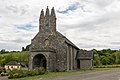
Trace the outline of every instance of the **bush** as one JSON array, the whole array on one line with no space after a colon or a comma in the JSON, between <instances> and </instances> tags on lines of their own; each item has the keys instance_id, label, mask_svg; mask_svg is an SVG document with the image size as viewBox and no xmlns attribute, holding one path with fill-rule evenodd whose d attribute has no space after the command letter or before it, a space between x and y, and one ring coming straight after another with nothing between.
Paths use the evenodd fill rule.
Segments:
<instances>
[{"instance_id":1,"label":"bush","mask_svg":"<svg viewBox=\"0 0 120 80\"><path fill-rule=\"evenodd\" d=\"M45 74L46 71L44 67L38 67L35 69L38 75L43 74Z\"/></svg>"},{"instance_id":2,"label":"bush","mask_svg":"<svg viewBox=\"0 0 120 80\"><path fill-rule=\"evenodd\" d=\"M6 73L2 72L0 75L3 76L8 76L8 73Z\"/></svg>"},{"instance_id":3,"label":"bush","mask_svg":"<svg viewBox=\"0 0 120 80\"><path fill-rule=\"evenodd\" d=\"M11 70L10 69L6 69L6 71L8 74Z\"/></svg>"},{"instance_id":4,"label":"bush","mask_svg":"<svg viewBox=\"0 0 120 80\"><path fill-rule=\"evenodd\" d=\"M46 72L46 70L42 67L37 68L32 70L28 70L22 69L24 70L20 69L14 69L9 73L9 77L8 78L10 79L15 78L19 78L29 76L39 75L47 73Z\"/></svg>"},{"instance_id":5,"label":"bush","mask_svg":"<svg viewBox=\"0 0 120 80\"><path fill-rule=\"evenodd\" d=\"M36 70L35 69L33 70L29 70L28 72L28 76L31 76L38 75Z\"/></svg>"},{"instance_id":6,"label":"bush","mask_svg":"<svg viewBox=\"0 0 120 80\"><path fill-rule=\"evenodd\" d=\"M8 76L9 79L13 78L17 78L26 77L28 74L28 70L24 70L20 69L22 70L18 69L13 69L9 74L9 78Z\"/></svg>"},{"instance_id":7,"label":"bush","mask_svg":"<svg viewBox=\"0 0 120 80\"><path fill-rule=\"evenodd\" d=\"M5 69L4 68L0 68L0 73L4 72L5 74Z\"/></svg>"},{"instance_id":8,"label":"bush","mask_svg":"<svg viewBox=\"0 0 120 80\"><path fill-rule=\"evenodd\" d=\"M45 71L44 67L38 67L32 70L29 70L28 75L31 76L44 74L46 73L46 69Z\"/></svg>"},{"instance_id":9,"label":"bush","mask_svg":"<svg viewBox=\"0 0 120 80\"><path fill-rule=\"evenodd\" d=\"M0 69L0 73L2 73L4 71Z\"/></svg>"}]
</instances>

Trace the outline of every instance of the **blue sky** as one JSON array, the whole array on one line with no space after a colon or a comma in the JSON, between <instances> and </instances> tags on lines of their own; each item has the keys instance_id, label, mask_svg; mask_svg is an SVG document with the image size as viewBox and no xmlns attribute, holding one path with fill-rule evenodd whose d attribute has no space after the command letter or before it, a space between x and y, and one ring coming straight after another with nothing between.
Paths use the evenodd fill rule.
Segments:
<instances>
[{"instance_id":1,"label":"blue sky","mask_svg":"<svg viewBox=\"0 0 120 80\"><path fill-rule=\"evenodd\" d=\"M120 36L119 38L120 32L120 15L119 17L120 11L120 0L0 0L0 49L13 50L21 50L21 47L25 46L31 43L31 39L38 33L39 29L39 20L40 12L43 8L45 12L45 10L48 5L50 10L53 6L55 8L57 20L57 31L61 32L64 35L80 48L90 50L94 48L99 49L105 49L109 48L114 49L120 49Z\"/></svg>"},{"instance_id":2,"label":"blue sky","mask_svg":"<svg viewBox=\"0 0 120 80\"><path fill-rule=\"evenodd\" d=\"M80 3L78 2L75 3L67 7L68 8L63 11L58 11L60 10L56 11L59 13L63 13L64 14L69 12L67 11L73 11L77 9L80 5Z\"/></svg>"},{"instance_id":3,"label":"blue sky","mask_svg":"<svg viewBox=\"0 0 120 80\"><path fill-rule=\"evenodd\" d=\"M34 26L30 23L24 23L26 24L21 24L15 25L18 29L27 30L28 31L32 29L33 27Z\"/></svg>"}]
</instances>

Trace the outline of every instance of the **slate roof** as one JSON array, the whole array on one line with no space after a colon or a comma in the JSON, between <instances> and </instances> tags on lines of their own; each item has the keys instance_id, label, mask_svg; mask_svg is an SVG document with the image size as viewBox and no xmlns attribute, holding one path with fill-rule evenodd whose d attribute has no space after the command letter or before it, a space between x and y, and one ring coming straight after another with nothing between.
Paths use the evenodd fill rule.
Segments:
<instances>
[{"instance_id":1,"label":"slate roof","mask_svg":"<svg viewBox=\"0 0 120 80\"><path fill-rule=\"evenodd\" d=\"M68 39L63 35L59 32L57 30L57 34L65 39L65 42L70 45L74 47L79 50L79 48Z\"/></svg>"},{"instance_id":2,"label":"slate roof","mask_svg":"<svg viewBox=\"0 0 120 80\"><path fill-rule=\"evenodd\" d=\"M77 55L77 59L93 59L93 51L91 50L92 51L80 50Z\"/></svg>"},{"instance_id":3,"label":"slate roof","mask_svg":"<svg viewBox=\"0 0 120 80\"><path fill-rule=\"evenodd\" d=\"M11 61L6 64L7 65L15 65L19 66L21 64L19 64L15 61Z\"/></svg>"}]
</instances>

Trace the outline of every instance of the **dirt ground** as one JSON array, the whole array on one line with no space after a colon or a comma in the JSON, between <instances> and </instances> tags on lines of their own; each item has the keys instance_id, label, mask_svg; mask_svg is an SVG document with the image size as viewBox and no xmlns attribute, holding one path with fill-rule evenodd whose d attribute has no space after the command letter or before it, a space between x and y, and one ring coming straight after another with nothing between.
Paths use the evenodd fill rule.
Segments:
<instances>
[{"instance_id":1,"label":"dirt ground","mask_svg":"<svg viewBox=\"0 0 120 80\"><path fill-rule=\"evenodd\" d=\"M2 76L4 77L0 76L0 80L8 80L8 77L6 76Z\"/></svg>"}]
</instances>

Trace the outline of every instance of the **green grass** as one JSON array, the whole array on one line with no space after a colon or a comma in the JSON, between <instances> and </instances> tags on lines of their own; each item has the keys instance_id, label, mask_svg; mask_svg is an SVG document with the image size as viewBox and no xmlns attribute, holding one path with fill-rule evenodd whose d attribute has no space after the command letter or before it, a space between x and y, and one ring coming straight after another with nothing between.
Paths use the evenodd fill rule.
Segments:
<instances>
[{"instance_id":1,"label":"green grass","mask_svg":"<svg viewBox=\"0 0 120 80\"><path fill-rule=\"evenodd\" d=\"M23 51L21 52L13 52L2 54L0 54L0 64L3 66L10 61L16 61L21 62L19 61L26 62L28 61L28 56L29 52L27 51Z\"/></svg>"},{"instance_id":2,"label":"green grass","mask_svg":"<svg viewBox=\"0 0 120 80\"><path fill-rule=\"evenodd\" d=\"M45 78L58 76L62 76L72 74L80 73L89 72L97 71L101 70L99 71L104 70L109 70L113 68L95 68L91 70L80 70L68 72L48 72L47 74L34 76L27 77L15 79L8 79L11 80L35 80L39 78Z\"/></svg>"},{"instance_id":3,"label":"green grass","mask_svg":"<svg viewBox=\"0 0 120 80\"><path fill-rule=\"evenodd\" d=\"M116 64L112 65L106 65L94 66L94 68L120 68L120 64Z\"/></svg>"}]
</instances>

